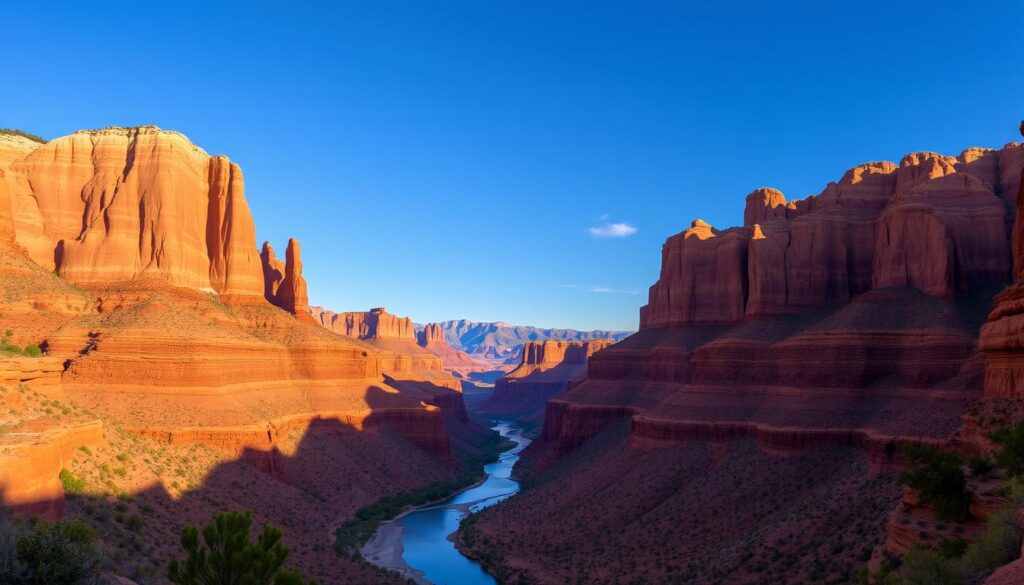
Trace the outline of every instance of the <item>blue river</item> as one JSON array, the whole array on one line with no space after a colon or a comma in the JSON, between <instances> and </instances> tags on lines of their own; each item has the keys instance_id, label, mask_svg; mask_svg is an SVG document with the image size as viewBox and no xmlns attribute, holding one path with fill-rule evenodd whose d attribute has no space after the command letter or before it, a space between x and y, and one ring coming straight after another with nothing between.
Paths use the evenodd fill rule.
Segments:
<instances>
[{"instance_id":1,"label":"blue river","mask_svg":"<svg viewBox=\"0 0 1024 585\"><path fill-rule=\"evenodd\" d=\"M462 492L445 502L413 511L398 519L398 523L403 529L401 541L403 548L402 558L410 566L422 572L426 580L436 585L495 585L496 581L474 561L462 555L448 537L454 533L465 516L496 504L518 492L520 488L519 482L511 479L512 468L518 460L522 451L531 441L522 436L520 429L507 422L499 422L493 428L503 436L514 442L515 446L501 454L498 461L485 466L486 480L479 485Z\"/></svg>"}]
</instances>

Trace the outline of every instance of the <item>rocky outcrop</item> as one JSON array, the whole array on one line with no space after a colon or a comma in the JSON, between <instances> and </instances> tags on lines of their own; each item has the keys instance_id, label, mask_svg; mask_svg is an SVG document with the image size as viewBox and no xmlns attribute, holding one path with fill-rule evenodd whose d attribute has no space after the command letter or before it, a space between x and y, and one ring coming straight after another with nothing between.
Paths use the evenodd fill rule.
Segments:
<instances>
[{"instance_id":1,"label":"rocky outcrop","mask_svg":"<svg viewBox=\"0 0 1024 585\"><path fill-rule=\"evenodd\" d=\"M0 504L24 516L36 516L51 520L60 519L64 514L64 492L60 477L61 471L73 457L79 447L99 445L103 442L103 425L97 421L60 429L55 429L39 434L26 433L29 437L20 442L0 444Z\"/></svg>"},{"instance_id":2,"label":"rocky outcrop","mask_svg":"<svg viewBox=\"0 0 1024 585\"><path fill-rule=\"evenodd\" d=\"M651 287L648 304L641 309L641 328L734 323L743 318L799 313L852 298L869 290L897 286L913 286L935 296L960 294L979 284L1005 282L1011 272L1006 191L1019 181L1008 179L1020 173L1019 144L1010 144L998 151L972 148L953 158L925 152L907 155L898 166L888 162L860 164L814 197L788 203L780 192L762 188L748 195L743 227L719 231L698 219L684 232L668 239L663 248L661 278Z\"/></svg>"},{"instance_id":3,"label":"rocky outcrop","mask_svg":"<svg viewBox=\"0 0 1024 585\"><path fill-rule=\"evenodd\" d=\"M493 369L511 369L519 364L521 360L522 347L529 341L557 340L566 341L582 341L602 339L611 339L618 341L630 335L631 331L610 331L604 330L582 331L570 329L546 328L508 324L503 322L477 322L465 320L454 320L437 323L448 342L456 349L464 352L474 359L490 362Z\"/></svg>"},{"instance_id":4,"label":"rocky outcrop","mask_svg":"<svg viewBox=\"0 0 1024 585\"><path fill-rule=\"evenodd\" d=\"M365 312L349 312L335 313L320 307L312 307L310 311L316 321L329 330L344 336L365 340L376 339L400 339L416 341L416 336L412 321L409 317L399 317L389 313L383 308L373 308Z\"/></svg>"},{"instance_id":5,"label":"rocky outcrop","mask_svg":"<svg viewBox=\"0 0 1024 585\"><path fill-rule=\"evenodd\" d=\"M0 357L0 386L14 386L18 384L25 384L30 386L59 384L64 367L61 360L49 357Z\"/></svg>"},{"instance_id":6,"label":"rocky outcrop","mask_svg":"<svg viewBox=\"0 0 1024 585\"><path fill-rule=\"evenodd\" d=\"M285 261L283 265L276 257L273 249L268 242L264 242L261 256L264 278L264 296L271 303L294 315L300 320L312 323L317 322L311 314L308 299L307 283L302 275L302 266L300 245L296 239L292 238L288 241Z\"/></svg>"},{"instance_id":7,"label":"rocky outcrop","mask_svg":"<svg viewBox=\"0 0 1024 585\"><path fill-rule=\"evenodd\" d=\"M450 345L445 336L442 326L438 323L430 323L417 333L417 339L420 346L425 348L440 357L445 369L464 377L473 372L480 372L492 369L491 365L482 360L476 359Z\"/></svg>"},{"instance_id":8,"label":"rocky outcrop","mask_svg":"<svg viewBox=\"0 0 1024 585\"><path fill-rule=\"evenodd\" d=\"M761 188L747 196L743 226L719 231L700 219L664 243L660 279L651 287L648 304L641 309L639 332L590 358L587 377L550 403L539 448L553 444L555 453L567 452L615 420L629 418L635 440L718 440L752 436L767 450L808 449L818 446L859 447L877 465L893 464L894 450L901 441L945 442L981 386L985 360L977 351L977 333L993 291L1011 275L1011 260L1005 191L1009 175L1022 173L1015 143L1001 150L969 149L954 158L925 152L906 155L899 165L877 161L854 167L816 196L788 203L780 192ZM986 327L989 339L1014 338L1014 327L1000 333L996 311ZM988 377L1001 367L1000 353L989 351ZM1013 298L1006 298L1003 310L1015 315Z\"/></svg>"},{"instance_id":9,"label":"rocky outcrop","mask_svg":"<svg viewBox=\"0 0 1024 585\"><path fill-rule=\"evenodd\" d=\"M1014 283L996 296L993 309L981 331L979 347L987 356L984 387L986 397L997 398L1024 398L1024 281L1024 203L1024 168L1021 168L1016 186L1016 214L1012 231ZM1000 177L1004 185L1009 186L1008 174L1015 174L1004 169ZM999 159L1001 163L1006 159L1020 159L1018 148L1016 157L1004 156ZM1024 122L1021 122L1021 133L1024 134Z\"/></svg>"},{"instance_id":10,"label":"rocky outcrop","mask_svg":"<svg viewBox=\"0 0 1024 585\"><path fill-rule=\"evenodd\" d=\"M614 344L612 339L588 341L556 341L528 342L524 347L522 361L518 367L497 380L492 395L477 408L482 412L495 415L510 416L526 421L541 421L546 403L586 377L588 361L593 354Z\"/></svg>"},{"instance_id":11,"label":"rocky outcrop","mask_svg":"<svg viewBox=\"0 0 1024 585\"><path fill-rule=\"evenodd\" d=\"M82 131L32 148L22 158L11 160L4 169L10 193L17 242L26 249L35 262L82 286L96 286L142 278L154 278L182 287L215 292L225 297L257 299L263 294L263 279L256 247L253 220L244 197L244 184L240 168L223 156L211 157L180 134L150 127Z\"/></svg>"}]
</instances>

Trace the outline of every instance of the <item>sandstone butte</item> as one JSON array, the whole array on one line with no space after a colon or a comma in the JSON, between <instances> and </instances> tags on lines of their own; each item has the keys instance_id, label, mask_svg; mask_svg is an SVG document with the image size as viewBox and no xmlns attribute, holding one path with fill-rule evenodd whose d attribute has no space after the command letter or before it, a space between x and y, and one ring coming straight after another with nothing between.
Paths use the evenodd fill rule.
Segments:
<instances>
[{"instance_id":1,"label":"sandstone butte","mask_svg":"<svg viewBox=\"0 0 1024 585\"><path fill-rule=\"evenodd\" d=\"M0 311L17 344L39 343L47 355L42 361L0 359L0 373L9 372L5 386L65 403L68 414L51 414L38 405L3 422L32 429L23 435L6 435L0 449L0 491L2 503L22 512L58 518L65 507L58 475L78 449L124 430L154 445L205 445L230 458L245 455L266 470L292 468L292 490L314 489L294 478L315 476L281 453L280 445L325 426L356 430L377 446L364 452L419 471L410 477L361 475L364 486L341 505L348 509L399 489L411 489L453 473L452 442L482 431L467 421L456 381L441 369L440 359L417 345L410 322L395 330L397 337L340 335L319 326L310 315L298 241L289 240L283 264L267 243L259 253L240 168L224 156L210 156L181 134L148 127L80 131L44 144L0 134ZM395 455L388 435L372 438L386 426L434 457L437 472L412 464L413 452ZM394 317L371 311L376 325ZM45 375L31 369L45 363Z\"/></svg>"},{"instance_id":2,"label":"sandstone butte","mask_svg":"<svg viewBox=\"0 0 1024 585\"><path fill-rule=\"evenodd\" d=\"M612 346L615 342L609 338L587 341L558 341L552 340L527 342L524 346L522 360L516 368L496 380L493 394L477 408L481 411L488 414L517 418L526 422L537 424L541 422L546 403L586 378L588 361L594 353Z\"/></svg>"},{"instance_id":3,"label":"sandstone butte","mask_svg":"<svg viewBox=\"0 0 1024 585\"><path fill-rule=\"evenodd\" d=\"M466 353L451 346L445 337L441 323L429 323L424 326L423 330L417 333L418 344L440 357L444 368L460 378L467 378L472 372L486 372L495 369L492 364L472 357Z\"/></svg>"},{"instance_id":4,"label":"sandstone butte","mask_svg":"<svg viewBox=\"0 0 1024 585\"><path fill-rule=\"evenodd\" d=\"M814 569L802 555L832 538L842 539L847 527L819 523L812 517L767 516L757 503L764 495L728 501L728 527L711 494L740 493L729 473L753 474L752 464L766 471L760 489L789 494L785 506L809 505L836 519L846 513L839 504L809 503L799 484L857 505L898 488L892 474L868 477L902 467L899 444L910 442L955 448L966 454L993 452L986 433L1007 420L991 401L1024 396L1024 234L1024 145L1012 142L1001 149L970 148L955 157L926 152L907 154L899 163L875 162L855 166L816 195L790 202L776 189L762 188L747 195L743 226L719 230L699 219L663 244L660 276L640 313L640 332L591 356L586 379L547 403L542 435L524 454L521 477L539 479L539 488L484 514L474 523L475 539L459 543L477 555L481 537L502 553L509 578L557 582L583 570L591 578L669 578L672 565L690 566L692 583L740 582L761 578L736 567L753 563L778 569L779 550L794 561L785 578L811 578ZM952 538L952 531L907 493L889 518L885 498L855 512L859 520L883 528L887 536L873 554L900 554L923 539ZM816 477L822 447L863 453L871 473L858 472L857 457L827 462L832 474L843 474L846 489ZM605 556L599 565L557 551L610 549L646 568L642 574ZM604 509L626 499L636 497L636 511L625 509L593 526L568 510ZM693 469L698 482L656 484L669 457L688 457L667 465ZM748 543L756 526L758 549L742 565L729 565L724 551ZM982 530L993 499L980 495L972 508L977 522L967 527L966 538ZM693 538L704 540L711 525L721 538L707 551L686 536L692 523ZM592 486L619 477L620 500ZM855 569L860 561L845 549L828 553ZM753 441L765 455L746 452L743 441ZM544 528L576 524L572 535ZM650 508L670 522L651 525ZM629 439L614 443L620 428Z\"/></svg>"}]
</instances>

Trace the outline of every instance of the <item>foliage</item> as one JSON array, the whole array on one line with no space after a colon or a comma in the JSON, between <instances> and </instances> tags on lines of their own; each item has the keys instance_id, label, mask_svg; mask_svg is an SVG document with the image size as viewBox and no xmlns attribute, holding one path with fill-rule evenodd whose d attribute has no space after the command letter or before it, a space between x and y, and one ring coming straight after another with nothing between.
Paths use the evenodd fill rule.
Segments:
<instances>
[{"instance_id":1,"label":"foliage","mask_svg":"<svg viewBox=\"0 0 1024 585\"><path fill-rule=\"evenodd\" d=\"M60 472L59 478L66 493L79 493L84 492L86 488L86 481L76 476L69 470L63 467Z\"/></svg>"},{"instance_id":2,"label":"foliage","mask_svg":"<svg viewBox=\"0 0 1024 585\"><path fill-rule=\"evenodd\" d=\"M47 143L47 140L37 135L26 132L19 129L0 128L0 135L9 135L20 136L42 144Z\"/></svg>"},{"instance_id":3,"label":"foliage","mask_svg":"<svg viewBox=\"0 0 1024 585\"><path fill-rule=\"evenodd\" d=\"M413 507L444 499L464 487L471 484L475 478L471 476L464 476L458 480L450 482L434 482L420 488L391 496L387 496L359 509L353 518L346 520L336 531L335 549L340 554L352 557L358 557L360 548L370 539L382 523L397 516L409 507Z\"/></svg>"},{"instance_id":4,"label":"foliage","mask_svg":"<svg viewBox=\"0 0 1024 585\"><path fill-rule=\"evenodd\" d=\"M996 463L1007 470L1008 474L1012 477L1019 477L1024 475L1024 420L1013 427L1000 429L991 433L991 438L1002 445L1001 450L995 455Z\"/></svg>"},{"instance_id":5,"label":"foliage","mask_svg":"<svg viewBox=\"0 0 1024 585\"><path fill-rule=\"evenodd\" d=\"M19 355L24 355L30 357L42 357L42 352L39 346L35 344L29 344L23 348L12 342L10 338L14 335L12 330L7 330L0 339L0 354Z\"/></svg>"},{"instance_id":6,"label":"foliage","mask_svg":"<svg viewBox=\"0 0 1024 585\"><path fill-rule=\"evenodd\" d=\"M917 466L900 474L899 481L920 493L920 503L934 505L936 515L939 519L963 521L968 518L971 495L966 489L966 477L961 467L962 463L960 457L954 453L940 450L928 446L913 444L904 444L902 453Z\"/></svg>"},{"instance_id":7,"label":"foliage","mask_svg":"<svg viewBox=\"0 0 1024 585\"><path fill-rule=\"evenodd\" d=\"M871 576L878 585L973 585L981 582L997 568L1019 557L1024 529L1015 523L1017 511L1024 503L1024 484L1018 479L1010 479L1004 486L1004 492L1009 501L1003 508L989 519L986 531L978 536L973 543L966 546L959 540L940 542L937 550L914 548L907 552L902 559L902 570L896 573L891 566L883 566L883 570ZM865 580L866 570L857 576Z\"/></svg>"},{"instance_id":8,"label":"foliage","mask_svg":"<svg viewBox=\"0 0 1024 585\"><path fill-rule=\"evenodd\" d=\"M186 561L171 560L167 575L171 582L180 585L302 585L307 583L298 573L281 569L290 552L281 542L282 534L281 529L265 524L255 543L251 541L250 532L252 521L251 512L225 512L216 516L212 523L203 528L201 543L199 530L193 526L187 526L182 530L181 545L186 554ZM310 581L308 585L315 585L315 581Z\"/></svg>"},{"instance_id":9,"label":"foliage","mask_svg":"<svg viewBox=\"0 0 1024 585\"><path fill-rule=\"evenodd\" d=\"M99 557L93 544L94 534L88 526L78 521L62 521L53 523L40 522L24 533L14 536L13 525L5 525L4 535L0 535L0 582L15 585L90 585L98 582L99 570Z\"/></svg>"}]
</instances>

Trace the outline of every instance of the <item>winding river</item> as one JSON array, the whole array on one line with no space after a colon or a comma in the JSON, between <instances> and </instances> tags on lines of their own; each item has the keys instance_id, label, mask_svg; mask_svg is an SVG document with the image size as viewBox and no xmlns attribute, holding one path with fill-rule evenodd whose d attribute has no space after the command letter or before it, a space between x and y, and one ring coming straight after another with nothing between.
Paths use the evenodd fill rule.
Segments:
<instances>
[{"instance_id":1,"label":"winding river","mask_svg":"<svg viewBox=\"0 0 1024 585\"><path fill-rule=\"evenodd\" d=\"M493 428L503 436L514 442L515 446L501 454L498 461L485 466L486 479L482 483L461 492L444 502L414 509L382 525L374 537L363 549L363 556L372 563L385 568L396 570L422 584L445 585L496 585L494 578L483 570L478 563L462 555L449 538L467 515L498 503L519 491L519 482L511 479L511 472L522 450L531 442L511 422L498 422Z\"/></svg>"}]
</instances>

